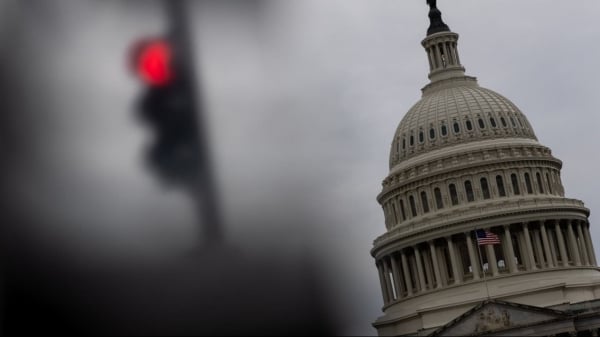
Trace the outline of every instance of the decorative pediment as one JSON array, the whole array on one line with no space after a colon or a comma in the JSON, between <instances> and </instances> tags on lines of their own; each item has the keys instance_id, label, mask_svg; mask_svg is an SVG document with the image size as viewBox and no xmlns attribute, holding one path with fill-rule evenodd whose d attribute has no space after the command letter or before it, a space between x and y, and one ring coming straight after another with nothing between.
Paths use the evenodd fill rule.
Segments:
<instances>
[{"instance_id":1,"label":"decorative pediment","mask_svg":"<svg viewBox=\"0 0 600 337\"><path fill-rule=\"evenodd\" d=\"M480 335L488 333L527 326L531 326L563 318L569 318L569 315L561 311L539 307L495 300L486 300L442 327L433 332L430 336L467 336Z\"/></svg>"}]
</instances>

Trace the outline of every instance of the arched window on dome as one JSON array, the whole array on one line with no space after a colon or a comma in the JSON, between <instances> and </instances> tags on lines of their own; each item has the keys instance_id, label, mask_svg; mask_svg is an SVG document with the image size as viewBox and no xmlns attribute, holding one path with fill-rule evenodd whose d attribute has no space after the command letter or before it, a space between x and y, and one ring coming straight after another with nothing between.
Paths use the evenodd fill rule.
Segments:
<instances>
[{"instance_id":1,"label":"arched window on dome","mask_svg":"<svg viewBox=\"0 0 600 337\"><path fill-rule=\"evenodd\" d=\"M449 187L449 192L451 199L452 205L458 205L459 202L456 188L455 184L450 184Z\"/></svg>"},{"instance_id":2,"label":"arched window on dome","mask_svg":"<svg viewBox=\"0 0 600 337\"><path fill-rule=\"evenodd\" d=\"M411 210L411 213L413 217L416 217L417 215L417 213L415 201L413 195L409 196L409 202Z\"/></svg>"},{"instance_id":3,"label":"arched window on dome","mask_svg":"<svg viewBox=\"0 0 600 337\"><path fill-rule=\"evenodd\" d=\"M546 178L548 186L549 193L552 194L553 194L552 182L548 173L546 173Z\"/></svg>"},{"instance_id":4,"label":"arched window on dome","mask_svg":"<svg viewBox=\"0 0 600 337\"><path fill-rule=\"evenodd\" d=\"M478 124L480 129L485 129L485 125L483 119L481 118L478 119Z\"/></svg>"},{"instance_id":5,"label":"arched window on dome","mask_svg":"<svg viewBox=\"0 0 600 337\"><path fill-rule=\"evenodd\" d=\"M505 187L504 186L503 179L501 175L497 175L496 178L496 183L498 190L499 196L501 197L505 197L506 195Z\"/></svg>"},{"instance_id":6,"label":"arched window on dome","mask_svg":"<svg viewBox=\"0 0 600 337\"><path fill-rule=\"evenodd\" d=\"M420 130L418 136L419 145L420 143L421 145L424 141L424 134L423 130Z\"/></svg>"},{"instance_id":7,"label":"arched window on dome","mask_svg":"<svg viewBox=\"0 0 600 337\"><path fill-rule=\"evenodd\" d=\"M513 117L511 116L510 115L510 120L513 127L516 128L517 126Z\"/></svg>"},{"instance_id":8,"label":"arched window on dome","mask_svg":"<svg viewBox=\"0 0 600 337\"><path fill-rule=\"evenodd\" d=\"M490 199L490 193L488 183L486 178L484 177L480 179L480 183L483 197L485 199Z\"/></svg>"},{"instance_id":9,"label":"arched window on dome","mask_svg":"<svg viewBox=\"0 0 600 337\"><path fill-rule=\"evenodd\" d=\"M453 130L455 134L461 133L460 132L460 124L456 121L454 121L453 126Z\"/></svg>"},{"instance_id":10,"label":"arched window on dome","mask_svg":"<svg viewBox=\"0 0 600 337\"><path fill-rule=\"evenodd\" d=\"M474 195L472 185L469 179L464 182L465 191L468 203L469 202L473 202L474 200Z\"/></svg>"},{"instance_id":11,"label":"arched window on dome","mask_svg":"<svg viewBox=\"0 0 600 337\"><path fill-rule=\"evenodd\" d=\"M435 138L435 130L432 126L432 128L430 128L429 135L430 140L434 140Z\"/></svg>"},{"instance_id":12,"label":"arched window on dome","mask_svg":"<svg viewBox=\"0 0 600 337\"><path fill-rule=\"evenodd\" d=\"M520 191L518 181L517 175L515 174L511 174L511 178L512 188L515 195L520 195Z\"/></svg>"},{"instance_id":13,"label":"arched window on dome","mask_svg":"<svg viewBox=\"0 0 600 337\"><path fill-rule=\"evenodd\" d=\"M403 150L406 149L406 137L403 137L402 144L402 148Z\"/></svg>"},{"instance_id":14,"label":"arched window on dome","mask_svg":"<svg viewBox=\"0 0 600 337\"><path fill-rule=\"evenodd\" d=\"M402 220L405 221L406 219L406 215L404 205L404 203L402 199L399 199L400 210L401 212Z\"/></svg>"},{"instance_id":15,"label":"arched window on dome","mask_svg":"<svg viewBox=\"0 0 600 337\"><path fill-rule=\"evenodd\" d=\"M411 134L409 140L409 145L412 146L414 145L414 135Z\"/></svg>"},{"instance_id":16,"label":"arched window on dome","mask_svg":"<svg viewBox=\"0 0 600 337\"><path fill-rule=\"evenodd\" d=\"M541 176L539 172L536 173L536 178L538 186L539 193L544 193L544 190L542 181Z\"/></svg>"},{"instance_id":17,"label":"arched window on dome","mask_svg":"<svg viewBox=\"0 0 600 337\"><path fill-rule=\"evenodd\" d=\"M442 137L444 137L448 135L448 130L446 125L444 124L446 123L442 123L442 124L440 128L440 132Z\"/></svg>"},{"instance_id":18,"label":"arched window on dome","mask_svg":"<svg viewBox=\"0 0 600 337\"><path fill-rule=\"evenodd\" d=\"M471 121L468 118L465 123L466 127L466 128L468 131L472 131L473 130L473 126Z\"/></svg>"},{"instance_id":19,"label":"arched window on dome","mask_svg":"<svg viewBox=\"0 0 600 337\"><path fill-rule=\"evenodd\" d=\"M443 207L443 201L441 193L441 191L439 188L435 188L434 191L435 198L436 202L436 205L437 209L442 209Z\"/></svg>"},{"instance_id":20,"label":"arched window on dome","mask_svg":"<svg viewBox=\"0 0 600 337\"><path fill-rule=\"evenodd\" d=\"M490 117L490 123L493 128L496 128L497 127L496 120L495 121L494 117Z\"/></svg>"},{"instance_id":21,"label":"arched window on dome","mask_svg":"<svg viewBox=\"0 0 600 337\"><path fill-rule=\"evenodd\" d=\"M503 127L506 128L508 126L506 121L504 117L501 117L500 120Z\"/></svg>"},{"instance_id":22,"label":"arched window on dome","mask_svg":"<svg viewBox=\"0 0 600 337\"><path fill-rule=\"evenodd\" d=\"M428 213L429 211L429 206L426 192L424 191L422 191L420 195L421 196L421 200L422 206L424 213Z\"/></svg>"},{"instance_id":23,"label":"arched window on dome","mask_svg":"<svg viewBox=\"0 0 600 337\"><path fill-rule=\"evenodd\" d=\"M526 186L526 189L528 194L532 194L533 192L531 181L529 174L530 173L524 173L525 182Z\"/></svg>"}]
</instances>

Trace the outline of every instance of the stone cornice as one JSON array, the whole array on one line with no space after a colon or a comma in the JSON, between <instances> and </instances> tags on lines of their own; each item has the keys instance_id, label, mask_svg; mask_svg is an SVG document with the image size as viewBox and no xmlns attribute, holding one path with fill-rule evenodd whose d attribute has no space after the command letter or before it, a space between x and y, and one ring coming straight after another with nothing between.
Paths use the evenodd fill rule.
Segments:
<instances>
[{"instance_id":1,"label":"stone cornice","mask_svg":"<svg viewBox=\"0 0 600 337\"><path fill-rule=\"evenodd\" d=\"M426 37L421 41L421 45L426 48L427 47L433 44L436 44L442 42L448 42L452 41L453 42L457 40L458 40L459 36L457 33L449 31L443 31L445 32L440 32L429 35Z\"/></svg>"},{"instance_id":2,"label":"stone cornice","mask_svg":"<svg viewBox=\"0 0 600 337\"><path fill-rule=\"evenodd\" d=\"M422 92L422 96L428 95L440 90L451 87L460 86L477 86L477 81L476 77L470 76L458 76L432 82L426 85L421 89ZM462 67L457 67L457 70L465 71L464 67L460 66Z\"/></svg>"}]
</instances>

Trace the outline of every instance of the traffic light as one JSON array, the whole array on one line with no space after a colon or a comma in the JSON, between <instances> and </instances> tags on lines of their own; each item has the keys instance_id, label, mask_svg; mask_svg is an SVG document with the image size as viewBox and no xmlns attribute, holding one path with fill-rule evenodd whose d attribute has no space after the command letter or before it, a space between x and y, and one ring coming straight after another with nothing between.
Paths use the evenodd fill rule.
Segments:
<instances>
[{"instance_id":1,"label":"traffic light","mask_svg":"<svg viewBox=\"0 0 600 337\"><path fill-rule=\"evenodd\" d=\"M155 172L165 181L172 184L181 184L190 186L194 183L199 167L199 152L197 119L195 110L192 86L186 74L178 73L179 63L178 56L169 40L160 38L144 40L136 45L133 56L134 68L137 74L146 86L145 91L137 107L138 114L142 121L150 126L154 132L153 142L147 150L146 159L151 168Z\"/></svg>"},{"instance_id":2,"label":"traffic light","mask_svg":"<svg viewBox=\"0 0 600 337\"><path fill-rule=\"evenodd\" d=\"M184 0L162 0L167 15L168 29L164 37L145 39L135 45L131 57L132 67L145 86L144 92L137 106L137 112L141 120L154 130L154 138L146 152L146 160L152 170L166 183L184 188L195 199L200 222L203 228L203 240L208 244L214 245L222 242L221 218L217 193L213 179L208 142L206 137L201 98L198 82L195 78L195 61Z\"/></svg>"}]
</instances>

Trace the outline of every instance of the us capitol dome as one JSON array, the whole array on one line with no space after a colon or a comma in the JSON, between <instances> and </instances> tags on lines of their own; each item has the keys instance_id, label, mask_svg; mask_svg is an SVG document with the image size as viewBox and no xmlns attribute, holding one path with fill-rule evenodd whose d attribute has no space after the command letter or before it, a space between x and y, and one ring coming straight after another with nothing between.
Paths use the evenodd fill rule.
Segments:
<instances>
[{"instance_id":1,"label":"us capitol dome","mask_svg":"<svg viewBox=\"0 0 600 337\"><path fill-rule=\"evenodd\" d=\"M382 190L377 199L384 211L386 232L375 240L371 253L376 261L383 297L383 314L373 324L380 335L534 335L597 336L600 325L600 275L589 230L589 211L580 200L565 197L560 175L562 162L553 156L551 150L539 142L529 121L516 105L500 94L479 86L475 77L467 76L460 61L457 45L458 37L443 21L434 1L429 0L431 26L422 42L429 64L429 83L422 90L422 98L405 114L392 139L389 161L389 174L383 181Z\"/></svg>"}]
</instances>

